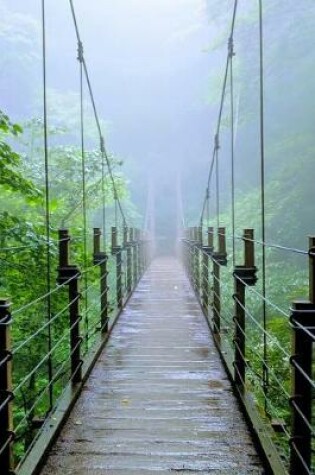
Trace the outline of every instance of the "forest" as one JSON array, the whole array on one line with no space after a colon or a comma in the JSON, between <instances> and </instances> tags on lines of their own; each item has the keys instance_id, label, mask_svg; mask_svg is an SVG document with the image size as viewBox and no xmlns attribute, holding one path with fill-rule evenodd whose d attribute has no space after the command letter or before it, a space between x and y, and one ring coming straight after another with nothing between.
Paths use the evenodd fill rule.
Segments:
<instances>
[{"instance_id":1,"label":"forest","mask_svg":"<svg viewBox=\"0 0 315 475\"><path fill-rule=\"evenodd\" d=\"M156 247L161 254L173 251L180 226L198 226L217 122L232 11L231 2L219 0L178 1L179 11L163 2L151 13L144 7L134 16L132 5L127 6L127 16L122 15L126 6L122 0L115 6L97 7L92 19L83 0L77 0L78 15L83 21L84 51L91 67L100 113L100 124L105 135L107 166L106 173L87 82L81 88L77 46L69 6L47 2L47 85L42 82L43 57L40 2L33 0L29 2L0 0L1 97L0 112L0 296L11 299L14 322L12 329L13 348L18 349L13 371L14 383L20 389L15 396L14 425L18 427L15 457L18 462L26 454L34 438L34 420L45 418L52 400L56 401L64 388L69 368L61 372L51 390L47 391L47 368L54 373L65 360L68 350L67 342L26 383L22 380L47 353L47 333L22 344L41 328L47 317L47 300L38 298L56 287L59 252L58 229L69 229L72 239L70 259L84 271L90 269L84 278L83 305L87 314L92 301L90 322L83 318L86 335L83 349L87 353L95 341L98 305L92 306L97 295L98 275L93 266L93 227L103 230L102 246L110 255L111 227L116 226L121 241L127 221L133 228L142 228L146 221L148 194L152 193ZM265 331L269 340L267 362L273 369L269 376L268 401L262 385L265 368L264 339L256 324L248 326L249 351L247 357L251 362L250 386L262 417L279 422L285 431L291 424L287 395L290 391L290 366L291 330L289 315L293 299L308 297L308 235L315 235L313 161L315 140L313 113L315 106L313 72L315 55L312 43L315 26L315 6L311 0L301 2L265 0L264 5L264 135L265 142L264 231L262 225L261 153L258 2L240 2L234 29L233 134L231 138L231 82L224 92L217 180L211 183L208 214L203 223L204 240L209 226L226 228L228 261L222 288L223 318L229 319L233 311L233 264L241 264L243 244L240 238L245 228L254 228L258 284L248 297L250 312L262 326L265 311ZM49 302L50 316L61 314L49 344L59 341L67 331L66 294L63 290ZM288 455L283 432L273 435L285 461ZM235 155L234 197L231 190L231 146ZM47 95L47 116L43 115L43 93ZM232 320L226 333L232 345ZM109 269L113 274L115 262L109 257ZM118 33L111 24L115 19L120 25ZM118 202L123 204L125 215L120 214ZM265 273L262 277L263 257L265 261ZM110 310L114 315L116 302ZM97 31L103 31L99 41Z\"/></svg>"}]
</instances>

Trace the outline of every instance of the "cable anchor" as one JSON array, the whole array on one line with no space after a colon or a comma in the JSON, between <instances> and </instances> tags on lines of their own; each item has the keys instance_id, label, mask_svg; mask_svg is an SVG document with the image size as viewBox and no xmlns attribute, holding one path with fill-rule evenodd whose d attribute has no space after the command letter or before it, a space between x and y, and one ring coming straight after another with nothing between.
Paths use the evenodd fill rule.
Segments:
<instances>
[{"instance_id":1,"label":"cable anchor","mask_svg":"<svg viewBox=\"0 0 315 475\"><path fill-rule=\"evenodd\" d=\"M216 151L220 149L219 135L218 132L215 136L215 149Z\"/></svg>"},{"instance_id":2,"label":"cable anchor","mask_svg":"<svg viewBox=\"0 0 315 475\"><path fill-rule=\"evenodd\" d=\"M77 58L80 63L83 63L84 61L84 50L82 41L78 41L78 54Z\"/></svg>"},{"instance_id":3,"label":"cable anchor","mask_svg":"<svg viewBox=\"0 0 315 475\"><path fill-rule=\"evenodd\" d=\"M235 57L234 44L233 36L230 36L228 42L228 55L230 59L233 58L234 55Z\"/></svg>"},{"instance_id":4,"label":"cable anchor","mask_svg":"<svg viewBox=\"0 0 315 475\"><path fill-rule=\"evenodd\" d=\"M105 143L104 138L102 135L100 138L100 149L102 154L105 154Z\"/></svg>"}]
</instances>

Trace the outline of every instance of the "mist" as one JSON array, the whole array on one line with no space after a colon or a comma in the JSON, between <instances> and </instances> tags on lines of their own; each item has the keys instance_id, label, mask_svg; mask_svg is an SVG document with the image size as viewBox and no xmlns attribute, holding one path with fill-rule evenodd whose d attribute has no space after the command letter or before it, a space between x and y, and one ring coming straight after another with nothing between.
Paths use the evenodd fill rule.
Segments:
<instances>
[{"instance_id":1,"label":"mist","mask_svg":"<svg viewBox=\"0 0 315 475\"><path fill-rule=\"evenodd\" d=\"M106 140L108 149L124 161L123 171L128 178L132 200L138 208L140 215L144 216L149 182L153 185L156 204L156 229L161 229L162 238L174 236L174 228L172 224L176 219L176 180L180 179L196 191L188 182L201 165L206 171L211 145L211 133L214 123L213 112L207 101L209 82L209 74L213 60L207 50L214 35L213 26L209 26L210 21L208 3L202 0L156 1L123 1L107 2L76 0L75 5L86 57L90 70L97 103L102 116L106 122ZM77 46L68 2L47 1L47 39L48 87L63 94L78 93L77 60ZM12 77L9 94L1 94L4 101L2 106L10 115L19 118L33 110L40 101L41 81L40 58L40 16L39 1L15 1L1 2L15 19L20 15L33 29L35 37L29 46L33 51L36 64L28 64L25 77ZM200 188L196 193L201 203L203 192ZM3 77L1 85L5 92L7 86ZM15 54L19 53L19 44L17 40ZM185 199L189 198L189 192L185 192ZM9 76L13 75L9 64ZM220 56L214 60L220 62Z\"/></svg>"},{"instance_id":2,"label":"mist","mask_svg":"<svg viewBox=\"0 0 315 475\"><path fill-rule=\"evenodd\" d=\"M144 225L148 194L154 195L157 237L172 248L179 222L198 224L211 159L227 51L227 40L233 5L230 1L204 0L148 1L140 0L107 2L76 0L74 4L96 101L103 123L107 149L123 162L122 172L128 183L129 197L139 226ZM313 55L308 46L314 26L314 5L308 0L298 9L294 2L265 2L265 49L266 177L271 180L286 167L286 155L296 155L295 145L288 150L287 136L307 136L309 147L313 145L311 120L314 104L314 87L310 81ZM41 10L39 1L2 0L0 4L3 18L0 34L0 44L3 52L2 69L5 73L0 79L1 107L13 119L19 121L42 116ZM260 186L259 154L258 45L257 5L241 3L235 31L235 153L236 157L235 178L236 194L240 199ZM79 85L76 38L68 2L56 2L47 0L46 5L47 29L47 78L49 113L48 121L53 124L62 118L71 128L71 141L79 145L78 99ZM222 213L228 212L231 200L230 141L230 91L227 87L220 138L220 185ZM301 224L303 232L310 232L309 220L311 211L306 211ZM179 216L178 182L180 186L184 216ZM253 199L253 212L259 209L259 195ZM85 88L87 114L92 114ZM289 238L302 243L296 232ZM292 10L300 21L292 24ZM211 212L214 220L215 204L212 199ZM272 213L274 199L271 195L269 206ZM229 225L229 218L222 216L223 224ZM282 22L277 24L277 15L282 15ZM98 147L96 140L91 138L94 147ZM290 88L289 101L285 93Z\"/></svg>"},{"instance_id":3,"label":"mist","mask_svg":"<svg viewBox=\"0 0 315 475\"><path fill-rule=\"evenodd\" d=\"M147 374L159 374L162 382L181 382L178 396L176 386L162 413L154 410L153 402L161 399L153 378L146 381L148 389L153 381L154 397L148 406L135 406L137 415L150 409L154 428L164 427L171 402L185 427L194 403L186 389L199 381L203 388L232 394L225 383L213 384L218 376L205 376L214 354L195 317L205 315L214 339L245 409L250 400L250 419L256 406L259 423L255 434L263 436L268 459L289 465L299 458L305 470L314 461L311 442L312 408L314 327L309 326L315 307L315 222L314 215L315 99L314 64L315 0L0 0L0 282L1 298L2 384L4 419L0 459L11 465L11 445L17 464L27 453L43 428L43 436L54 407L82 381L83 360L99 353L121 313L124 327L110 350L119 375L116 380L106 357L102 364L115 386L124 373L128 378L118 389L119 398L109 408L109 416L133 403L129 378L135 368L139 385L135 393L148 399L143 382ZM231 437L230 427L235 426L235 407L215 396L213 404L205 393L208 409L217 411L217 400L223 401L222 418L227 419L226 408L231 406L232 426L228 425L226 444L222 444L217 415L213 432L198 405L191 419L193 428L182 449L168 435L163 447L150 429L154 449L137 439L139 451L130 452L128 438L122 442L123 465L133 470L129 454L142 463L143 453L152 464L152 453L178 459L169 470L191 470L183 455L195 446L199 473L208 451L213 452L212 435L228 453L238 452L240 444ZM98 454L118 455L120 451L102 442ZM196 422L200 416L201 432L209 434L196 443ZM192 363L201 364L200 376L186 358L195 347ZM176 399L184 388L183 419ZM124 372L124 359L129 350L131 366ZM237 431L246 450L249 446L237 423ZM151 430L149 411L143 419ZM278 455L268 446L276 442ZM167 421L173 430L175 416ZM71 462L61 454L71 472ZM13 352L9 342L12 325ZM157 366L159 354L165 367ZM300 473L300 469L290 468L289 473ZM270 422L266 432L259 427ZM170 439L176 445L168 452ZM305 462L301 454L306 446ZM199 401L201 393L193 391Z\"/></svg>"}]
</instances>

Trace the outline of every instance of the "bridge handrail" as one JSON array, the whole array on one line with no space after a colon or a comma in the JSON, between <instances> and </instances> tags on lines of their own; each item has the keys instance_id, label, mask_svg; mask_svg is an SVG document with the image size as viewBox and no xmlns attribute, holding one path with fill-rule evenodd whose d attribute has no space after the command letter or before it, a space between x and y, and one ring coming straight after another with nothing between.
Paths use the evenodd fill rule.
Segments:
<instances>
[{"instance_id":1,"label":"bridge handrail","mask_svg":"<svg viewBox=\"0 0 315 475\"><path fill-rule=\"evenodd\" d=\"M308 257L310 273L309 278L309 300L295 300L287 312L255 288L257 269L255 265L255 244L263 244L260 240L255 239L253 230L245 229L243 237L236 237L244 243L243 265L230 265L226 245L226 239L235 239L236 236L226 236L225 228L219 228L216 233L212 227L207 230L208 239L205 244L202 230L195 228L186 230L183 240L183 261L192 284L214 336L215 341L245 409L252 422L257 436L266 454L266 460L274 473L311 474L314 467L314 458L312 454L312 439L315 438L314 413L312 401L312 392L315 388L315 381L312 373L313 361L312 345L315 341L315 313L314 290L315 275L314 250L315 238L310 238L308 251L269 243L270 247ZM291 350L279 340L277 336L264 326L257 310L258 303L263 301L274 311L283 317L283 323L290 329L293 341ZM263 337L274 350L277 360L266 360L257 339ZM282 421L282 408L275 401L272 395L276 390L279 398L286 402L287 410L291 412L291 420ZM249 404L247 399L252 397L264 400L265 412L262 418L258 414L261 409L255 408L255 404ZM279 365L293 372L291 385L279 375ZM265 377L257 369L257 363L267 375L268 387L264 386ZM215 233L218 238L218 247L213 246ZM253 299L246 302L246 294ZM288 451L282 452L285 444ZM234 310L229 310L233 303ZM234 292L231 285L234 281ZM254 305L252 311L249 304ZM253 337L257 331L257 338Z\"/></svg>"},{"instance_id":2,"label":"bridge handrail","mask_svg":"<svg viewBox=\"0 0 315 475\"><path fill-rule=\"evenodd\" d=\"M76 266L69 263L70 247L71 239L67 230L60 230L59 252L58 285L50 292L62 305L51 317L24 340L12 345L10 339L10 330L14 322L15 315L26 313L30 315L47 297L47 293L11 312L11 302L7 299L0 301L0 464L3 475L9 475L13 469L21 470L25 462L29 463L28 452L49 426L49 422L69 385L75 388L81 388L83 380L82 369L83 362L89 360L90 356L104 345L112 326L149 263L149 255L148 242L143 239L138 231L132 230L125 234L123 243L116 241L116 247L111 249L111 255L101 251L101 233L99 228L94 228L93 264L82 271ZM25 358L29 350L38 337L45 337L47 329L53 329L57 337L50 348L20 380L16 381L14 370L12 372L12 362ZM49 360L54 357L55 364L52 377L39 386L35 392L26 400L29 383L35 375L42 374ZM32 428L33 435L27 450L19 461L16 467L13 459L17 457L13 450L25 432ZM47 406L47 394L55 389L58 383L58 388L52 408ZM88 275L93 281L80 289L80 280L83 275ZM80 329L80 324L90 313L93 317L88 327ZM89 300L80 310L80 301L88 296ZM97 341L94 337L97 333L101 336ZM96 268L100 270L99 277L95 273ZM24 408L20 403L25 399ZM67 288L68 296L64 295Z\"/></svg>"}]
</instances>

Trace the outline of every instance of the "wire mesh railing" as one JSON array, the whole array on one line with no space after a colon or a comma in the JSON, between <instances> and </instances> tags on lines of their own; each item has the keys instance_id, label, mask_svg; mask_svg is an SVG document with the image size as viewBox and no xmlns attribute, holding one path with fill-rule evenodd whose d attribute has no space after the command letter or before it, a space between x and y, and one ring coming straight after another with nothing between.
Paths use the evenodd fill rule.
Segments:
<instances>
[{"instance_id":1,"label":"wire mesh railing","mask_svg":"<svg viewBox=\"0 0 315 475\"><path fill-rule=\"evenodd\" d=\"M291 248L279 249L306 257L309 265L309 297L304 300L294 300L287 310L277 301L261 292L256 284L259 274L256 264L259 250L255 251L256 240L252 229L245 229L243 237L235 236L229 240L226 236L224 228L219 228L215 234L213 228L208 228L206 244L201 228L189 228L183 240L183 260L193 287L204 311L218 348L234 385L253 426L256 435L266 455L266 461L274 473L311 474L315 470L314 441L315 428L314 421L315 409L313 404L315 387L313 345L315 338L315 261L314 256L315 238L310 238L308 250ZM236 255L236 264L229 258L233 251L226 245L233 240L243 241L243 253ZM262 314L263 304L268 317L268 325L264 325ZM270 248L278 250L278 246L271 242ZM237 261L242 259L240 266ZM267 249L269 243L264 243Z\"/></svg>"},{"instance_id":2,"label":"wire mesh railing","mask_svg":"<svg viewBox=\"0 0 315 475\"><path fill-rule=\"evenodd\" d=\"M52 313L49 320L45 317L47 294L42 295L15 310L9 299L1 299L0 304L0 458L1 474L6 475L22 467L31 451L51 422L67 388L80 388L84 380L85 366L91 356L102 348L116 319L142 275L149 262L146 243L137 230L125 229L123 242L116 240L110 254L101 250L101 230L96 228L93 235L93 247L87 267L82 269L71 263L71 244L75 245L67 230L60 230L58 244L59 262L57 276L57 285L51 289L50 296ZM36 315L43 315L42 319L36 318L37 326L32 325L32 318ZM47 347L48 332L51 338L51 346ZM117 233L114 227L112 231L113 236Z\"/></svg>"}]
</instances>

